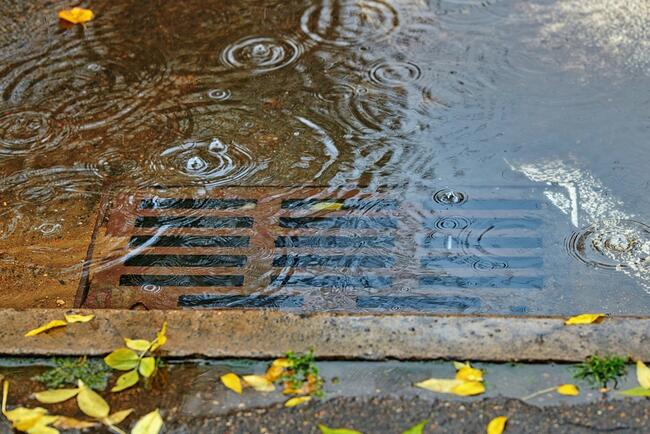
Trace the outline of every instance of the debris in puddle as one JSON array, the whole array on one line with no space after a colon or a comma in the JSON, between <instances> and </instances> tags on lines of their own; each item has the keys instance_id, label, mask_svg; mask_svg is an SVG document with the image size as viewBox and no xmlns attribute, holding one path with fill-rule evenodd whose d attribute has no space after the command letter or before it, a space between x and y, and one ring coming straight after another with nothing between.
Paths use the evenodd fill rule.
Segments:
<instances>
[{"instance_id":1,"label":"debris in puddle","mask_svg":"<svg viewBox=\"0 0 650 434\"><path fill-rule=\"evenodd\" d=\"M129 371L119 377L115 385L111 390L113 392L119 392L129 388L137 384L141 375L147 382L155 374L160 363L160 359L156 357L155 352L166 343L167 339L166 335L167 323L165 322L154 340L150 341L142 339L135 339L124 338L125 343L127 348L120 348L112 352L104 358L105 363L113 369L121 371Z\"/></svg>"},{"instance_id":2,"label":"debris in puddle","mask_svg":"<svg viewBox=\"0 0 650 434\"><path fill-rule=\"evenodd\" d=\"M578 325L595 324L599 324L605 319L607 315L602 313L588 313L586 314L582 314L570 317L563 323L566 325Z\"/></svg>"},{"instance_id":3,"label":"debris in puddle","mask_svg":"<svg viewBox=\"0 0 650 434\"><path fill-rule=\"evenodd\" d=\"M643 397L650 397L650 370L640 359L636 363L636 374L637 380L640 386L636 388L629 389L621 392L621 394L626 396Z\"/></svg>"},{"instance_id":4,"label":"debris in puddle","mask_svg":"<svg viewBox=\"0 0 650 434\"><path fill-rule=\"evenodd\" d=\"M487 434L502 434L505 430L506 425L508 420L508 418L504 416L499 416L492 419L488 424L486 428Z\"/></svg>"},{"instance_id":5,"label":"debris in puddle","mask_svg":"<svg viewBox=\"0 0 650 434\"><path fill-rule=\"evenodd\" d=\"M464 364L455 362L453 366L457 369L455 379L437 378L431 378L414 384L414 386L438 393L448 393L460 396L471 396L481 394L485 392L485 387L483 383L483 373L481 370L474 368L468 363Z\"/></svg>"},{"instance_id":6,"label":"debris in puddle","mask_svg":"<svg viewBox=\"0 0 650 434\"><path fill-rule=\"evenodd\" d=\"M94 18L94 14L92 10L78 7L72 8L59 11L58 16L61 19L67 22L74 24L82 24L92 20Z\"/></svg>"}]
</instances>

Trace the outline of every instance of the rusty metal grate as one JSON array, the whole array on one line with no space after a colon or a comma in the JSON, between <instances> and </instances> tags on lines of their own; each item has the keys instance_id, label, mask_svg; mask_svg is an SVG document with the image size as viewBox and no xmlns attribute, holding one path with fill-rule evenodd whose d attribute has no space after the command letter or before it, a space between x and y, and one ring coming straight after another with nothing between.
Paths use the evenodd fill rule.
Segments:
<instances>
[{"instance_id":1,"label":"rusty metal grate","mask_svg":"<svg viewBox=\"0 0 650 434\"><path fill-rule=\"evenodd\" d=\"M544 246L548 241L549 208L541 191L534 188L467 188L451 190L425 189L366 193L359 189L230 187L211 191L198 198L192 189L114 193L107 196L95 236L86 277L79 299L87 307L130 308L137 306L160 309L183 308L276 308L298 310L404 310L461 312L481 310L492 304L508 303L511 310L525 311L527 302L544 288Z\"/></svg>"}]
</instances>

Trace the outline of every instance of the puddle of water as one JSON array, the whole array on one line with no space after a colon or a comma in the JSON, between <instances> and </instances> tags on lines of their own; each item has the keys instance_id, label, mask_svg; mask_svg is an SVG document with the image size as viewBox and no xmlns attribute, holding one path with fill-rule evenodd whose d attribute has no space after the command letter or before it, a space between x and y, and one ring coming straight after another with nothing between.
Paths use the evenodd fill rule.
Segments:
<instances>
[{"instance_id":1,"label":"puddle of water","mask_svg":"<svg viewBox=\"0 0 650 434\"><path fill-rule=\"evenodd\" d=\"M650 57L643 24L647 7L642 0L606 0L579 7L579 17L562 1L409 0L197 1L149 6L126 1L93 3L97 18L86 26L62 27L56 20L56 6L4 2L0 42L0 282L8 295L0 305L22 307L81 303L94 287L78 288L83 272L136 262L141 272L119 274L140 289L116 289L116 299L140 304L139 294L177 306L179 299L191 307L221 300L236 306L252 294L277 297L269 303L329 310L412 310L551 314L587 310L642 314L650 308L649 221L650 202L642 194L650 184L645 167L650 158L646 60ZM174 208L167 215L110 202L117 192L180 199L214 199L227 186L277 186L255 195L256 205L300 197L286 186L328 185L333 195L362 186L358 193L308 211L281 207L266 214L267 226L238 227L248 209ZM138 231L107 238L95 221L99 207L121 209ZM125 246L130 236L191 236L203 251L184 251L182 246ZM346 207L349 201L388 199L400 201L397 210ZM242 253L228 252L223 240L239 236L259 240ZM184 278L143 279L159 265L185 272ZM542 203L541 217L531 210L510 208L511 201ZM516 185L529 193L512 196L499 194ZM246 276L245 292L237 292L238 277L217 278L223 276ZM400 284L385 279L396 275L407 276ZM465 186L484 186L479 196ZM240 265L244 273L222 273ZM603 26L606 17L622 25ZM125 253L134 247L145 253Z\"/></svg>"}]
</instances>

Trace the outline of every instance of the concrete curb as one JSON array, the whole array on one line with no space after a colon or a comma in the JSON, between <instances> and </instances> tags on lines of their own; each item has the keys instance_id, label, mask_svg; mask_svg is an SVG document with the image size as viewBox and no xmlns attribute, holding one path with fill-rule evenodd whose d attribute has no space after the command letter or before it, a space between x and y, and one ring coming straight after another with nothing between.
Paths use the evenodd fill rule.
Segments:
<instances>
[{"instance_id":1,"label":"concrete curb","mask_svg":"<svg viewBox=\"0 0 650 434\"><path fill-rule=\"evenodd\" d=\"M279 356L290 350L301 351L313 347L320 358L377 360L386 358L403 359L450 359L484 361L580 361L589 355L614 353L628 355L636 359L650 360L650 318L610 317L600 324L577 326L564 326L562 318L447 315L392 314L386 315L340 314L297 314L264 310L162 311L74 310L97 315L93 321L83 324L75 324L30 338L24 337L25 332L51 320L63 318L64 310L46 309L2 309L0 313L0 355L103 355L123 344L122 337L153 338L164 320L169 324L167 351L169 356L222 358L231 357L256 358L271 358Z\"/></svg>"}]
</instances>

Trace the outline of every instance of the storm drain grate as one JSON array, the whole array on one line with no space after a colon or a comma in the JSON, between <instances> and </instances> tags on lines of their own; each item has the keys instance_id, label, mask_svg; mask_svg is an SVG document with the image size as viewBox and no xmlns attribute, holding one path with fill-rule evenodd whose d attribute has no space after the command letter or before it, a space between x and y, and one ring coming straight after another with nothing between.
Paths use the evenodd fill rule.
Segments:
<instances>
[{"instance_id":1,"label":"storm drain grate","mask_svg":"<svg viewBox=\"0 0 650 434\"><path fill-rule=\"evenodd\" d=\"M353 189L232 187L202 193L210 197L192 198L192 189L114 193L107 197L98 227L80 300L87 307L130 308L137 306L160 309L183 308L271 308L301 310L391 311L396 310L460 312L484 310L490 305L507 303L511 310L525 310L527 301L544 287L544 246L548 241L548 203L536 188L467 188L455 190L420 189L416 191L371 193Z\"/></svg>"}]
</instances>

